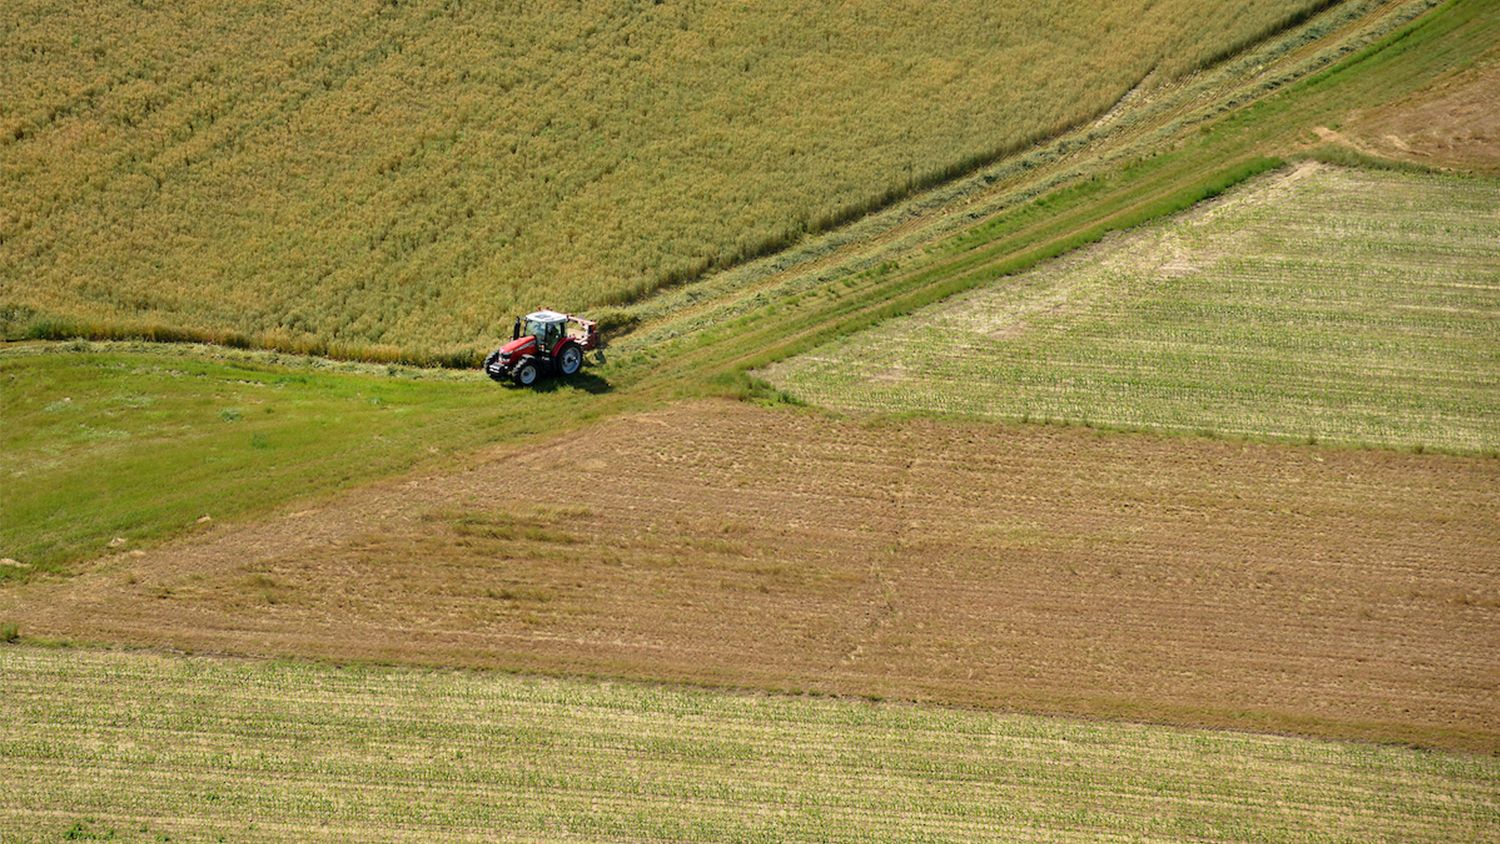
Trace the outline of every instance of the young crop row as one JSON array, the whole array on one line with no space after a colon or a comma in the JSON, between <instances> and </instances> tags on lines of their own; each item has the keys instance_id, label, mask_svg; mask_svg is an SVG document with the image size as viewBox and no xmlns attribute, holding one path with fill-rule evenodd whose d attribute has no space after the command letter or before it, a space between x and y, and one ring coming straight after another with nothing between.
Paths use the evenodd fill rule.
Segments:
<instances>
[{"instance_id":1,"label":"young crop row","mask_svg":"<svg viewBox=\"0 0 1500 844\"><path fill-rule=\"evenodd\" d=\"M771 841L1092 839L1115 836L1207 840L1484 840L1498 830L1496 761L1386 747L910 707L465 673L237 661L0 645L0 671L6 679L7 717L0 727L0 774L28 786L0 795L0 834L134 838L224 835L239 840L333 835L370 840L492 837Z\"/></svg>"},{"instance_id":2,"label":"young crop row","mask_svg":"<svg viewBox=\"0 0 1500 844\"><path fill-rule=\"evenodd\" d=\"M1026 2L817 6L782 1L756 4L534 3L503 9L446 2L301 6L198 2L162 5L120 1L59 9L38 1L9 4L0 13L0 67L7 96L0 117L0 328L8 335L153 334L311 351L369 349L378 356L472 350L502 330L507 313L543 304L572 309L620 304L710 269L776 248L1004 151L1016 149L1106 110L1138 82L1166 82L1327 3L1303 0L1252 3L1130 2L1050 8Z\"/></svg>"},{"instance_id":3,"label":"young crop row","mask_svg":"<svg viewBox=\"0 0 1500 844\"><path fill-rule=\"evenodd\" d=\"M1500 449L1500 334L1500 260L1493 245L1500 239L1500 186L1491 180L1305 166L1261 180L1210 206L937 305L769 369L771 382L808 401L845 409L934 412L1028 420L1060 420L1114 426L1475 451Z\"/></svg>"}]
</instances>

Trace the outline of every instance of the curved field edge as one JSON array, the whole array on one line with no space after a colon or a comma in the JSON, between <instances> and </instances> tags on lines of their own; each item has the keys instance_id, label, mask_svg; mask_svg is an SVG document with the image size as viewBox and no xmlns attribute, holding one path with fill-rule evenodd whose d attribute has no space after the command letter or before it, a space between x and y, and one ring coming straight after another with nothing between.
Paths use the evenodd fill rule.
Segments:
<instances>
[{"instance_id":1,"label":"curved field edge","mask_svg":"<svg viewBox=\"0 0 1500 844\"><path fill-rule=\"evenodd\" d=\"M1149 151L1125 166L1080 177L1003 207L979 224L916 249L901 259L849 273L820 272L808 280L792 268L774 286L751 292L755 307L728 314L725 319L666 340L638 351L652 366L651 381L681 383L687 373L707 374L731 384L744 372L768 365L948 297L1018 272L1110 234L1174 213L1280 164L1282 156L1302 156L1315 126L1333 119L1348 109L1387 101L1491 53L1498 29L1492 0L1454 0L1319 72L1242 108L1230 109L1201 122L1193 122L1163 150Z\"/></svg>"},{"instance_id":2,"label":"curved field edge","mask_svg":"<svg viewBox=\"0 0 1500 844\"><path fill-rule=\"evenodd\" d=\"M763 378L801 400L842 410L895 413L919 412L1306 441L1497 454L1500 444L1500 335L1493 328L1500 315L1500 181L1388 171L1357 171L1308 163L1243 184L1216 201L820 348L762 372Z\"/></svg>"},{"instance_id":3,"label":"curved field edge","mask_svg":"<svg viewBox=\"0 0 1500 844\"><path fill-rule=\"evenodd\" d=\"M887 271L927 249L955 250L984 237L985 227L974 223L1001 216L1060 188L1094 178L1115 168L1164 152L1200 126L1322 70L1380 40L1439 4L1434 0L1393 4L1369 0L1345 4L1215 67L1173 85L1131 92L1104 117L1061 137L830 233L798 244L770 258L761 259L652 298L628 309L628 319L642 323L630 342L658 342L716 323L778 299L876 268ZM963 235L935 246L944 236Z\"/></svg>"},{"instance_id":4,"label":"curved field edge","mask_svg":"<svg viewBox=\"0 0 1500 844\"><path fill-rule=\"evenodd\" d=\"M29 785L0 795L0 834L42 838L106 837L116 840L225 836L238 840L335 837L374 840L488 839L497 833L539 839L761 840L886 841L1144 838L1280 841L1482 841L1500 832L1500 761L1376 746L901 706L461 672L161 656L143 653L0 647L0 674L6 678L7 716L0 728L0 776Z\"/></svg>"}]
</instances>

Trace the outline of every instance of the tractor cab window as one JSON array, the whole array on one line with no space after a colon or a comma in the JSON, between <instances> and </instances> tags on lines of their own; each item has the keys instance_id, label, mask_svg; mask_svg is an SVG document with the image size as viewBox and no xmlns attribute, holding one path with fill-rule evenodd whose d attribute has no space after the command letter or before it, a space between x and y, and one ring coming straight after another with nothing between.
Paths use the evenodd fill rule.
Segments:
<instances>
[{"instance_id":1,"label":"tractor cab window","mask_svg":"<svg viewBox=\"0 0 1500 844\"><path fill-rule=\"evenodd\" d=\"M537 338L538 342L548 348L555 344L561 327L559 323L538 321L531 321L527 327L527 333Z\"/></svg>"}]
</instances>

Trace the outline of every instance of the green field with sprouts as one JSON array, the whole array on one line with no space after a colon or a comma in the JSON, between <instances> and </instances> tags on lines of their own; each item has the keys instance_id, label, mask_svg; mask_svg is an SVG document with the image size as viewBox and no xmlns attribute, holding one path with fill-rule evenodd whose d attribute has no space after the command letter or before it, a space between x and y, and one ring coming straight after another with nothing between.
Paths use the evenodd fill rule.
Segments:
<instances>
[{"instance_id":1,"label":"green field with sprouts","mask_svg":"<svg viewBox=\"0 0 1500 844\"><path fill-rule=\"evenodd\" d=\"M510 838L733 841L847 841L1185 839L1204 841L1483 841L1500 834L1500 760L1392 747L810 698L793 698L491 674L177 657L143 653L44 649L0 644L7 716L0 725L0 777L26 785L0 794L0 838L153 840L223 836L228 840L456 840Z\"/></svg>"},{"instance_id":2,"label":"green field with sprouts","mask_svg":"<svg viewBox=\"0 0 1500 844\"><path fill-rule=\"evenodd\" d=\"M0 329L6 336L183 338L378 359L465 360L506 329L508 313L540 306L599 309L792 242L934 181L1099 115L1136 86L1165 84L1324 5L1313 0L1205 3L1143 0L1053 7L1021 2L803 4L782 0L749 4L613 2L506 4L345 0L316 4L223 2L55 4L23 0L0 9L0 195Z\"/></svg>"},{"instance_id":3,"label":"green field with sprouts","mask_svg":"<svg viewBox=\"0 0 1500 844\"><path fill-rule=\"evenodd\" d=\"M767 378L800 399L834 408L888 412L920 411L999 418L1477 452L1500 450L1500 183L1486 179L1336 168L1306 164L1266 176L1209 205L913 313L767 369Z\"/></svg>"}]
</instances>

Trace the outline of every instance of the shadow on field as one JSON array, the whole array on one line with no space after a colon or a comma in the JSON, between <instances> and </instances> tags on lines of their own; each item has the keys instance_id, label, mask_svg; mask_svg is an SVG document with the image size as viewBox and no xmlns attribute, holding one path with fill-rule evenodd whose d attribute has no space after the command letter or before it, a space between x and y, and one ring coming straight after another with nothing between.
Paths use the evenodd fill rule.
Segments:
<instances>
[{"instance_id":1,"label":"shadow on field","mask_svg":"<svg viewBox=\"0 0 1500 844\"><path fill-rule=\"evenodd\" d=\"M584 371L569 377L553 377L543 379L529 388L514 384L508 385L515 389L530 390L540 393L547 393L565 389L574 389L597 395L609 392L614 388L604 377Z\"/></svg>"}]
</instances>

